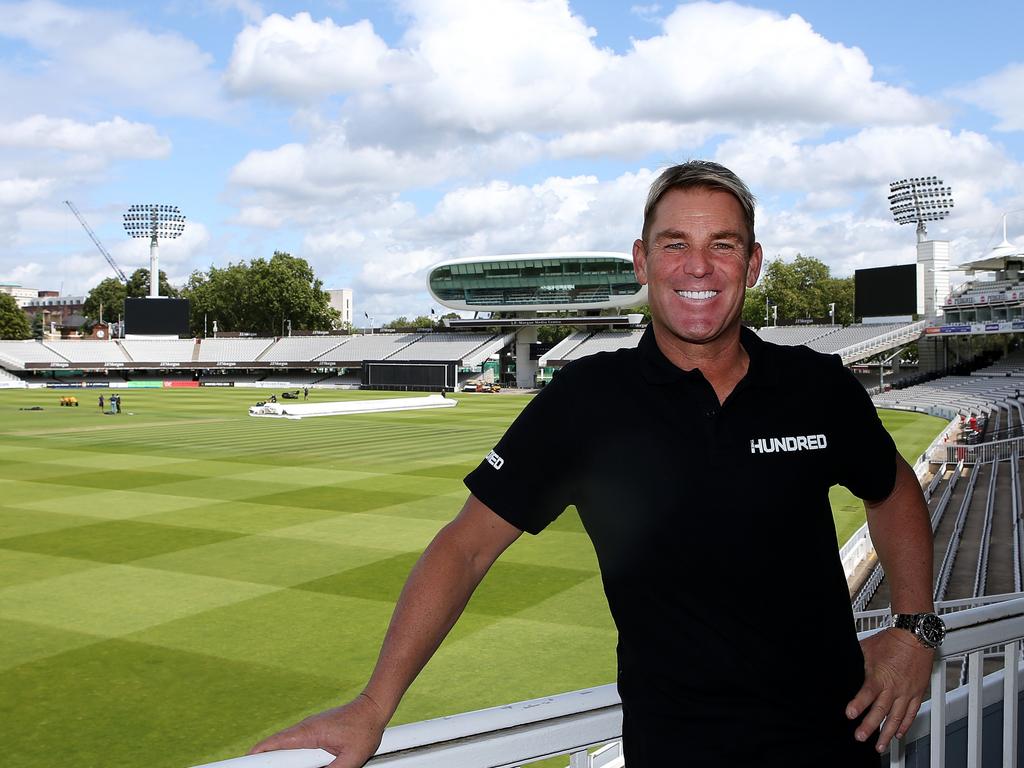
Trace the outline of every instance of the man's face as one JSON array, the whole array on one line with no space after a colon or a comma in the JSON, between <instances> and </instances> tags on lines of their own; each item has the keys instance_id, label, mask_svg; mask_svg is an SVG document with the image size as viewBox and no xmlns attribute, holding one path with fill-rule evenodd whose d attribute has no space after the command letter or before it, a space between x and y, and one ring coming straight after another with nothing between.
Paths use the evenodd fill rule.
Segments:
<instances>
[{"instance_id":1,"label":"man's face","mask_svg":"<svg viewBox=\"0 0 1024 768\"><path fill-rule=\"evenodd\" d=\"M739 202L727 191L699 188L672 189L665 193L656 206L647 245L638 239L633 247L634 267L639 283L648 285L648 296L655 330L675 338L673 343L700 344L713 343L738 326L746 288L756 284L762 261L760 244L751 244Z\"/></svg>"}]
</instances>

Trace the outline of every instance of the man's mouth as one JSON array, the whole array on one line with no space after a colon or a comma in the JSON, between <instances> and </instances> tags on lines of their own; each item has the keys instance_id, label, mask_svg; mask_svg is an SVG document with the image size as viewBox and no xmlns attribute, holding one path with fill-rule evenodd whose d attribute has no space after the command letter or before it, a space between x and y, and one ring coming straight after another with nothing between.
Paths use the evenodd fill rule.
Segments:
<instances>
[{"instance_id":1,"label":"man's mouth","mask_svg":"<svg viewBox=\"0 0 1024 768\"><path fill-rule=\"evenodd\" d=\"M680 291L676 291L677 295L684 299L701 301L713 299L720 292L714 290L692 291L678 290Z\"/></svg>"}]
</instances>

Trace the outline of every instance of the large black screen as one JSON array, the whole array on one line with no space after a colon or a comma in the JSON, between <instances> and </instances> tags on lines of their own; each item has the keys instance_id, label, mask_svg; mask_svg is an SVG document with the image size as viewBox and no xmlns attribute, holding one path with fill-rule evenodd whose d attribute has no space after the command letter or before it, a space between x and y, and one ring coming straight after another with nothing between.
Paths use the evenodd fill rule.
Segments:
<instances>
[{"instance_id":1,"label":"large black screen","mask_svg":"<svg viewBox=\"0 0 1024 768\"><path fill-rule=\"evenodd\" d=\"M161 298L126 298L125 303L125 333L135 335L162 335L185 336L189 335L189 299Z\"/></svg>"},{"instance_id":2,"label":"large black screen","mask_svg":"<svg viewBox=\"0 0 1024 768\"><path fill-rule=\"evenodd\" d=\"M427 391L440 391L445 388L454 390L455 380L455 363L422 361L416 362L392 363L373 361L364 361L362 368L362 388L373 389Z\"/></svg>"},{"instance_id":3,"label":"large black screen","mask_svg":"<svg viewBox=\"0 0 1024 768\"><path fill-rule=\"evenodd\" d=\"M857 318L911 315L917 312L917 266L912 264L896 266L855 270L855 304L854 313Z\"/></svg>"}]
</instances>

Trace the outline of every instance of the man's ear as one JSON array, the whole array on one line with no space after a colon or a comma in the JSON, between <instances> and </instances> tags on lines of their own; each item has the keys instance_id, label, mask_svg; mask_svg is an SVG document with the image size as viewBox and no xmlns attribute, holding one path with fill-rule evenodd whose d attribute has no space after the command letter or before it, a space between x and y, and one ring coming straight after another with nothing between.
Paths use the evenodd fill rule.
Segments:
<instances>
[{"instance_id":1,"label":"man's ear","mask_svg":"<svg viewBox=\"0 0 1024 768\"><path fill-rule=\"evenodd\" d=\"M763 259L763 253L760 244L755 242L751 250L751 254L747 266L746 288L751 288L755 285L759 277Z\"/></svg>"},{"instance_id":2,"label":"man's ear","mask_svg":"<svg viewBox=\"0 0 1024 768\"><path fill-rule=\"evenodd\" d=\"M632 252L635 276L640 285L645 285L648 283L647 274L647 253L643 242L640 238L634 241Z\"/></svg>"}]
</instances>

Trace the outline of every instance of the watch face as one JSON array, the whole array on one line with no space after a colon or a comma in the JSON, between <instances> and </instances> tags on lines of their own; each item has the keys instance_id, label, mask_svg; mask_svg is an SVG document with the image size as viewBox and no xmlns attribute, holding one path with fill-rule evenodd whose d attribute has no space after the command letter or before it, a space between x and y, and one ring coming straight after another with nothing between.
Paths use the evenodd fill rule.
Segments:
<instances>
[{"instance_id":1,"label":"watch face","mask_svg":"<svg viewBox=\"0 0 1024 768\"><path fill-rule=\"evenodd\" d=\"M934 614L927 614L922 617L919 627L920 635L928 644L938 646L942 641L945 635L945 626L942 620Z\"/></svg>"}]
</instances>

